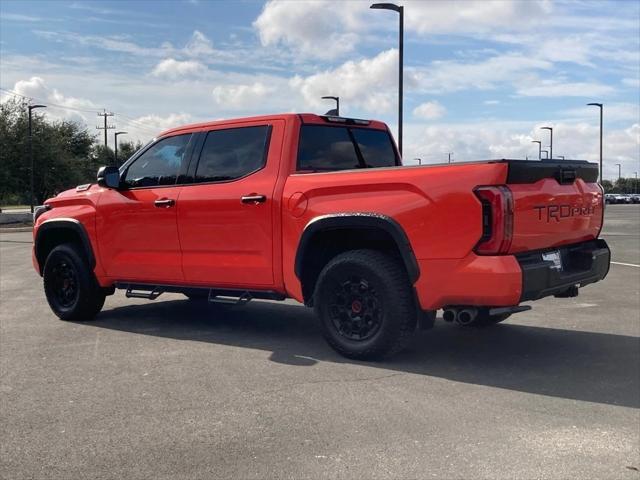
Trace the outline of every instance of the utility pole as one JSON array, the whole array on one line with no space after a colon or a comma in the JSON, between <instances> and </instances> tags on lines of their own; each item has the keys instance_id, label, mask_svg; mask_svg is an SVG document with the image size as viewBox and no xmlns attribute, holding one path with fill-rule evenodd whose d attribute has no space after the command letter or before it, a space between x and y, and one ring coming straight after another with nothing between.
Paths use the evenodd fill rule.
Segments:
<instances>
[{"instance_id":1,"label":"utility pole","mask_svg":"<svg viewBox=\"0 0 640 480\"><path fill-rule=\"evenodd\" d=\"M448 163L452 163L452 161L451 156L452 156L454 152L447 152L448 158Z\"/></svg>"},{"instance_id":2,"label":"utility pole","mask_svg":"<svg viewBox=\"0 0 640 480\"><path fill-rule=\"evenodd\" d=\"M328 111L325 115L331 115L340 116L339 111L340 105L340 101L338 96L324 96L320 97L323 99L327 99L334 100L336 103L336 108Z\"/></svg>"},{"instance_id":3,"label":"utility pole","mask_svg":"<svg viewBox=\"0 0 640 480\"><path fill-rule=\"evenodd\" d=\"M30 210L33 215L34 211L34 174L35 168L33 152L32 129L32 110L39 108L46 108L46 105L29 105L28 108L28 143L29 147L30 167Z\"/></svg>"},{"instance_id":4,"label":"utility pole","mask_svg":"<svg viewBox=\"0 0 640 480\"><path fill-rule=\"evenodd\" d=\"M117 167L121 166L119 165L118 154L118 135L123 135L129 133L125 131L116 131L114 134L114 154L115 166Z\"/></svg>"},{"instance_id":5,"label":"utility pole","mask_svg":"<svg viewBox=\"0 0 640 480\"><path fill-rule=\"evenodd\" d=\"M549 159L553 159L553 128L551 127L541 127L541 129L544 129L549 131L550 133L550 138L549 153L548 157Z\"/></svg>"},{"instance_id":6,"label":"utility pole","mask_svg":"<svg viewBox=\"0 0 640 480\"><path fill-rule=\"evenodd\" d=\"M600 113L600 141L599 148L600 146L599 155L600 153L599 161L600 171L599 169L600 175L600 184L603 180L603 103L589 103L588 106L595 106L599 107Z\"/></svg>"},{"instance_id":7,"label":"utility pole","mask_svg":"<svg viewBox=\"0 0 640 480\"><path fill-rule=\"evenodd\" d=\"M96 126L96 129L100 130L104 130L104 144L106 148L108 146L107 135L108 130L117 128L114 126L116 125L108 125L108 117L111 117L115 115L111 112L107 112L106 110L103 110L103 113L98 113L97 116L99 117L103 117L104 119L104 125L103 127L99 126Z\"/></svg>"},{"instance_id":8,"label":"utility pole","mask_svg":"<svg viewBox=\"0 0 640 480\"><path fill-rule=\"evenodd\" d=\"M535 140L531 142L533 143L537 143L538 145L539 156L539 160L543 159L542 158L541 154L542 152L541 141L540 141Z\"/></svg>"},{"instance_id":9,"label":"utility pole","mask_svg":"<svg viewBox=\"0 0 640 480\"><path fill-rule=\"evenodd\" d=\"M399 49L399 61L398 82L399 86L398 91L398 146L400 155L402 156L403 148L403 90L404 38L404 7L389 3L375 3L370 6L371 9L377 9L394 11L399 14L399 39L398 43Z\"/></svg>"}]
</instances>

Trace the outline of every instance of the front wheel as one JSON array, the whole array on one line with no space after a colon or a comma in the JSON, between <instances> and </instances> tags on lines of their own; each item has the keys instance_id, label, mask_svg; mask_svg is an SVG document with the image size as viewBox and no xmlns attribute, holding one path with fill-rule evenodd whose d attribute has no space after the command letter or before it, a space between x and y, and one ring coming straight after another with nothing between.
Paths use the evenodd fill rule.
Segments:
<instances>
[{"instance_id":1,"label":"front wheel","mask_svg":"<svg viewBox=\"0 0 640 480\"><path fill-rule=\"evenodd\" d=\"M105 300L105 293L98 284L89 265L72 244L63 244L54 248L47 257L43 273L44 288L47 300L53 312L62 320L84 321L93 319L102 308Z\"/></svg>"},{"instance_id":2,"label":"front wheel","mask_svg":"<svg viewBox=\"0 0 640 480\"><path fill-rule=\"evenodd\" d=\"M320 319L324 337L337 352L349 358L372 360L390 356L400 351L405 347L416 327L417 317L417 310L408 276L400 261L391 256L375 250L356 250L346 252L335 257L326 265L320 274L316 287L314 298L316 313Z\"/></svg>"}]
</instances>

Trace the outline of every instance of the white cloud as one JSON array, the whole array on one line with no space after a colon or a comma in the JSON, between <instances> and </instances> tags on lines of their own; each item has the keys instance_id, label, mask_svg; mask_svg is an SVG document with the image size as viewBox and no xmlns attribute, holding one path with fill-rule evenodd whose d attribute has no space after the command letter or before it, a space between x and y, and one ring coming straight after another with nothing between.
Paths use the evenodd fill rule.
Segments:
<instances>
[{"instance_id":1,"label":"white cloud","mask_svg":"<svg viewBox=\"0 0 640 480\"><path fill-rule=\"evenodd\" d=\"M304 54L326 59L330 59L338 57L353 50L358 39L357 30L360 24L355 13L359 10L366 11L367 7L363 2L332 2L325 0L309 2L296 2L277 0L270 0L265 5L260 15L253 23L263 46L283 44Z\"/></svg>"},{"instance_id":2,"label":"white cloud","mask_svg":"<svg viewBox=\"0 0 640 480\"><path fill-rule=\"evenodd\" d=\"M426 67L408 69L410 77L418 90L431 93L440 93L471 89L487 90L496 88L501 85L519 80L540 70L548 70L552 68L553 64L547 61L528 57L515 53L510 53L494 56L479 62L437 61Z\"/></svg>"},{"instance_id":3,"label":"white cloud","mask_svg":"<svg viewBox=\"0 0 640 480\"><path fill-rule=\"evenodd\" d=\"M172 58L168 58L158 63L151 73L153 76L174 79L181 77L203 75L208 69L200 62L191 60L183 61L176 60Z\"/></svg>"},{"instance_id":4,"label":"white cloud","mask_svg":"<svg viewBox=\"0 0 640 480\"><path fill-rule=\"evenodd\" d=\"M405 15L406 28L421 34L479 32L491 31L496 28L504 30L522 29L534 23L539 21L550 13L552 6L551 2L547 0L510 1L500 0L467 0L453 3L449 0L433 0L429 1L415 0L402 2L405 6L405 12L410 9L410 15Z\"/></svg>"},{"instance_id":5,"label":"white cloud","mask_svg":"<svg viewBox=\"0 0 640 480\"><path fill-rule=\"evenodd\" d=\"M338 95L345 106L362 108L374 112L387 112L394 106L396 97L398 50L392 49L380 53L372 58L368 58L358 61L349 61L334 69L311 75L306 77L298 76L293 77L290 82L291 87L299 91L308 105L318 109L327 105L320 97L326 95Z\"/></svg>"},{"instance_id":6,"label":"white cloud","mask_svg":"<svg viewBox=\"0 0 640 480\"><path fill-rule=\"evenodd\" d=\"M241 109L255 105L265 100L265 98L273 93L274 89L260 82L246 85L221 85L214 87L212 92L214 100L217 104L226 107Z\"/></svg>"},{"instance_id":7,"label":"white cloud","mask_svg":"<svg viewBox=\"0 0 640 480\"><path fill-rule=\"evenodd\" d=\"M615 103L607 102L604 108L604 119L605 123L612 122L640 122L640 105L633 103L625 103L621 102ZM573 121L595 121L598 117L598 109L592 106L588 106L584 105L579 108L570 109L563 113Z\"/></svg>"},{"instance_id":8,"label":"white cloud","mask_svg":"<svg viewBox=\"0 0 640 480\"><path fill-rule=\"evenodd\" d=\"M418 118L426 119L430 120L440 118L446 113L446 109L439 102L435 101L432 101L423 103L416 107L413 111L413 115Z\"/></svg>"},{"instance_id":9,"label":"white cloud","mask_svg":"<svg viewBox=\"0 0 640 480\"><path fill-rule=\"evenodd\" d=\"M27 80L21 80L16 82L13 88L14 92L22 96L33 98L35 103L41 102L47 104L47 115L57 118L86 122L87 118L91 116L91 110L99 111L99 109L94 103L87 99L73 97L64 95L56 89L48 87L44 79L40 77L35 76Z\"/></svg>"},{"instance_id":10,"label":"white cloud","mask_svg":"<svg viewBox=\"0 0 640 480\"><path fill-rule=\"evenodd\" d=\"M211 40L205 36L202 32L195 30L183 50L185 54L191 57L197 57L211 55L215 53Z\"/></svg>"},{"instance_id":11,"label":"white cloud","mask_svg":"<svg viewBox=\"0 0 640 480\"><path fill-rule=\"evenodd\" d=\"M154 129L160 133L165 130L183 125L192 121L192 116L187 113L176 113L165 116L155 115L156 114L142 116L134 119L134 121L145 125L145 128Z\"/></svg>"},{"instance_id":12,"label":"white cloud","mask_svg":"<svg viewBox=\"0 0 640 480\"><path fill-rule=\"evenodd\" d=\"M608 96L615 92L614 88L608 85L592 82L578 82L564 81L552 79L547 80L539 79L528 79L525 83L517 88L517 93L522 96L541 97L575 97L596 98Z\"/></svg>"},{"instance_id":13,"label":"white cloud","mask_svg":"<svg viewBox=\"0 0 640 480\"><path fill-rule=\"evenodd\" d=\"M406 159L421 158L424 163L439 163L446 162L446 152L453 152L454 161L464 161L506 158L537 159L538 147L531 140L542 139L546 145L549 136L541 132L539 127L548 124L533 124L525 122L496 122L487 121L474 123L439 124L427 126L414 123L407 123L405 129L406 141L404 151ZM636 123L627 128L606 131L603 141L604 165L604 178L611 179L617 178L617 170L616 163L621 163L623 175L630 175L639 169L640 137L640 124ZM589 123L572 123L559 122L550 124L554 127L554 156L562 155L569 159L579 159L595 162L599 161L599 129L597 122Z\"/></svg>"}]
</instances>

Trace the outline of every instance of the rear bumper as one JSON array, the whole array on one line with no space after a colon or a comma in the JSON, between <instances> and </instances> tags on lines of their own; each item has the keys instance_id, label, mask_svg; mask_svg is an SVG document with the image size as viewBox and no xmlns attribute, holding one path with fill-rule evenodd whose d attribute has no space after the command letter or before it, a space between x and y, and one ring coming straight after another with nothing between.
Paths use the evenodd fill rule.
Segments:
<instances>
[{"instance_id":1,"label":"rear bumper","mask_svg":"<svg viewBox=\"0 0 640 480\"><path fill-rule=\"evenodd\" d=\"M563 266L562 270L556 269L551 261L542 260L542 253L550 250L531 252L515 255L522 271L522 291L520 301L534 300L553 295L562 295L574 286L582 287L605 278L609 270L610 262L610 249L603 239L596 240L559 248Z\"/></svg>"},{"instance_id":2,"label":"rear bumper","mask_svg":"<svg viewBox=\"0 0 640 480\"><path fill-rule=\"evenodd\" d=\"M421 274L414 286L422 310L433 310L453 305L500 307L513 306L525 301L534 300L553 295L570 296L568 291L577 285L582 286L602 280L609 271L610 252L605 240L594 240L556 248L562 253L563 271L554 270L552 262L542 260L542 254L555 249L538 250L515 255L491 256L479 256L473 253L462 259L428 259L418 260Z\"/></svg>"}]
</instances>

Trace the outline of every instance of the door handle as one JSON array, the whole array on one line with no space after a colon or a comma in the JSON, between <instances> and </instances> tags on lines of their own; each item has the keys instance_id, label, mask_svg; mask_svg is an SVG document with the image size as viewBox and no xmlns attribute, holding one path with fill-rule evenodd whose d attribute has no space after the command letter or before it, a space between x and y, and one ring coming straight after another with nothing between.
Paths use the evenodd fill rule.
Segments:
<instances>
[{"instance_id":1,"label":"door handle","mask_svg":"<svg viewBox=\"0 0 640 480\"><path fill-rule=\"evenodd\" d=\"M159 199L154 201L154 203L155 207L160 208L169 208L174 206L175 204L175 200L173 199Z\"/></svg>"},{"instance_id":2,"label":"door handle","mask_svg":"<svg viewBox=\"0 0 640 480\"><path fill-rule=\"evenodd\" d=\"M253 195L242 196L241 198L241 202L247 204L255 204L262 203L266 202L266 196L264 195L252 194Z\"/></svg>"}]
</instances>

